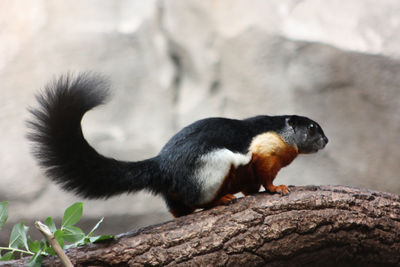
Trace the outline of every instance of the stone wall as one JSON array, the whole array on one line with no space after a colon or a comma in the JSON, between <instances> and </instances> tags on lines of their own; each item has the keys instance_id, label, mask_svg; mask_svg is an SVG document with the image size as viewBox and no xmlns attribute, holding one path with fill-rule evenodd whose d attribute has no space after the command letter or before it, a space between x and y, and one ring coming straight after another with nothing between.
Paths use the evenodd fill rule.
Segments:
<instances>
[{"instance_id":1,"label":"stone wall","mask_svg":"<svg viewBox=\"0 0 400 267\"><path fill-rule=\"evenodd\" d=\"M398 134L400 130L400 4L397 0L373 1L273 0L269 1L221 0L189 1L185 0L77 1L56 2L49 0L0 1L0 148L0 201L10 200L10 224L20 220L43 219L47 216L61 217L64 208L81 199L61 190L47 180L30 155L24 122L28 117L27 106L35 105L34 94L49 80L62 73L92 70L106 75L111 79L113 95L111 102L87 114L83 122L84 132L90 143L103 154L125 160L139 160L156 154L172 134L187 124L201 118L212 116L243 118L258 114L299 114L311 117L321 124L330 140L326 149L314 155L302 156L279 174L276 182L296 185L315 184L342 184L400 193L400 155ZM145 193L118 197L105 201L85 201L85 215L88 221L106 216L105 232L116 233L169 219L162 201Z\"/></svg>"}]
</instances>

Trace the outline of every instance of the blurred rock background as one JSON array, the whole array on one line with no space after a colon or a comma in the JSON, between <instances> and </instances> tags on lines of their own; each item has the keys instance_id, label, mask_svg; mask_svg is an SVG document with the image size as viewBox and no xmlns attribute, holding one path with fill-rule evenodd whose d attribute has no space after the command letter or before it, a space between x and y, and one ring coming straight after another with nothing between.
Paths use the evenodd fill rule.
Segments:
<instances>
[{"instance_id":1,"label":"blurred rock background","mask_svg":"<svg viewBox=\"0 0 400 267\"><path fill-rule=\"evenodd\" d=\"M138 160L155 155L172 135L182 127L198 119L211 116L242 118L258 114L301 114L319 121L331 141L326 149L314 155L301 156L279 174L276 182L296 185L315 184L341 184L400 193L400 88L400 2L395 0L374 1L370 0L329 1L319 0L271 0L267 1L227 0L140 0L98 1L2 0L0 7L0 201L9 201L9 221L0 236L5 244L13 224L21 220L27 223L50 216L60 219L65 208L74 202L83 200L59 189L45 178L29 153L29 145L24 136L27 131L24 121L29 117L27 106L35 106L34 94L50 80L62 73L90 70L107 75L112 83L113 100L84 116L83 127L87 139L100 152L108 156L126 160ZM104 201L85 201L83 226L105 216L102 232L114 234L171 219L162 200L145 193L125 195Z\"/></svg>"}]
</instances>

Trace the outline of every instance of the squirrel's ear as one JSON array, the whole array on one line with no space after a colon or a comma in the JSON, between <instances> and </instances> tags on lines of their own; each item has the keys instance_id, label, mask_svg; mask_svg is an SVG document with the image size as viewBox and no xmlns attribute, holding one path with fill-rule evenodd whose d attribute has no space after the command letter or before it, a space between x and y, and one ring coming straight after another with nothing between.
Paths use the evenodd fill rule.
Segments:
<instances>
[{"instance_id":1,"label":"squirrel's ear","mask_svg":"<svg viewBox=\"0 0 400 267\"><path fill-rule=\"evenodd\" d=\"M288 126L295 127L296 125L296 120L297 122L296 117L297 116L288 116L285 120L285 121Z\"/></svg>"}]
</instances>

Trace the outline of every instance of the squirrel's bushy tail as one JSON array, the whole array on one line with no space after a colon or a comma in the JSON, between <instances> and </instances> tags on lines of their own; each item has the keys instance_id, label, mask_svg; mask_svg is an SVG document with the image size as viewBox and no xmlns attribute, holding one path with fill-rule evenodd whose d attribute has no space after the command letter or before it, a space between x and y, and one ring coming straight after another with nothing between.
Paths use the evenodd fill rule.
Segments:
<instances>
[{"instance_id":1,"label":"squirrel's bushy tail","mask_svg":"<svg viewBox=\"0 0 400 267\"><path fill-rule=\"evenodd\" d=\"M32 130L27 136L34 144L34 154L41 166L46 167L46 173L51 179L60 184L64 189L73 191L79 195L89 198L96 198L109 197L117 194L145 189L152 191L151 181L158 173L158 165L155 158L137 162L124 162L102 156L93 149L84 138L81 127L81 120L85 112L105 102L108 95L108 82L99 75L84 73L76 76L65 75L47 85L42 93L37 96L40 107L36 109L29 109L34 118L27 122Z\"/></svg>"}]
</instances>

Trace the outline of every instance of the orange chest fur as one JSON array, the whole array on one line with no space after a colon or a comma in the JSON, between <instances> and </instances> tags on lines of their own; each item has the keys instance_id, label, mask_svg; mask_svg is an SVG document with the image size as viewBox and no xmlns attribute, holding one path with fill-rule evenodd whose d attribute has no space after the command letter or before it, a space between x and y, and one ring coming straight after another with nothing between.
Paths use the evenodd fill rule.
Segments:
<instances>
[{"instance_id":1,"label":"orange chest fur","mask_svg":"<svg viewBox=\"0 0 400 267\"><path fill-rule=\"evenodd\" d=\"M297 148L290 145L283 141L281 137L277 134L272 132L268 132L255 137L251 143L249 150L252 154L251 160L248 164L240 166L236 168L232 167L223 184L218 195L233 194L240 192L249 192L253 193L258 192L260 185L263 185L268 181L272 182L281 168L286 166L294 160L298 154Z\"/></svg>"}]
</instances>

